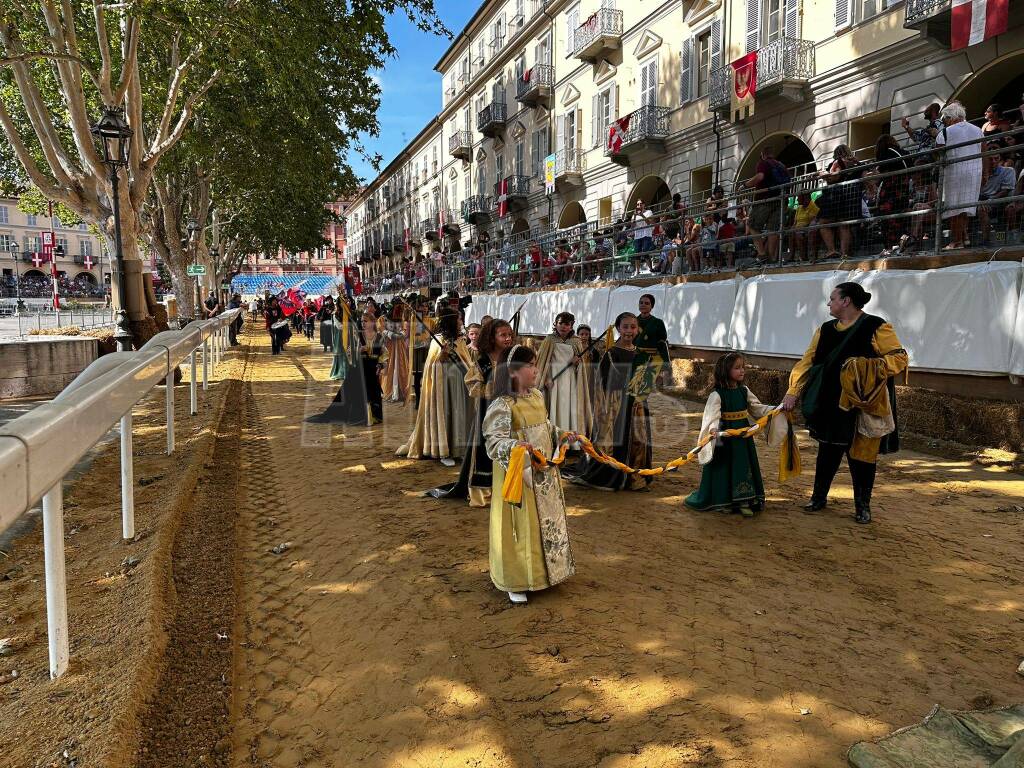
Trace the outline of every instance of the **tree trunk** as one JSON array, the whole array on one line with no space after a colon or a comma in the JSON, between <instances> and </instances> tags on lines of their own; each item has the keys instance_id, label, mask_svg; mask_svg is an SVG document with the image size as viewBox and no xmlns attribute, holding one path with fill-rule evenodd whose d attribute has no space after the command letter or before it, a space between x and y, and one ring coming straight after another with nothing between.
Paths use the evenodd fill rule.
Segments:
<instances>
[{"instance_id":1,"label":"tree trunk","mask_svg":"<svg viewBox=\"0 0 1024 768\"><path fill-rule=\"evenodd\" d=\"M195 284L195 278L187 275L186 266L179 259L170 258L165 260L171 276L171 280L178 306L177 310L180 318L190 320L196 319L194 310L196 298L194 290Z\"/></svg>"}]
</instances>

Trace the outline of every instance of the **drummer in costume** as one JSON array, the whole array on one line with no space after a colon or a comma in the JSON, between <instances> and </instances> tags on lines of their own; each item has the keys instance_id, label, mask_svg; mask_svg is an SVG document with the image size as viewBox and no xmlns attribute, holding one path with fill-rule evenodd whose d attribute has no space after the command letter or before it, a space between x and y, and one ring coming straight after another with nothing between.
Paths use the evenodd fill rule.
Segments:
<instances>
[{"instance_id":1,"label":"drummer in costume","mask_svg":"<svg viewBox=\"0 0 1024 768\"><path fill-rule=\"evenodd\" d=\"M398 455L414 458L437 458L446 466L454 466L456 460L462 457L467 446L471 413L471 402L464 383L464 376L473 363L470 351L461 332L461 323L457 311L442 305L437 316L437 333L431 344L425 364L420 401L413 430L407 442L398 449Z\"/></svg>"},{"instance_id":2,"label":"drummer in costume","mask_svg":"<svg viewBox=\"0 0 1024 768\"><path fill-rule=\"evenodd\" d=\"M474 354L474 363L469 369L465 378L466 387L475 404L475 415L468 449L463 457L458 481L427 491L427 495L438 498L468 499L471 507L486 507L491 492L492 462L487 453L482 434L483 419L491 401L493 372L502 356L513 346L515 339L511 324L501 319L487 321L482 327L478 343L479 350Z\"/></svg>"},{"instance_id":3,"label":"drummer in costume","mask_svg":"<svg viewBox=\"0 0 1024 768\"><path fill-rule=\"evenodd\" d=\"M544 392L549 418L559 429L589 435L591 431L591 408L588 367L582 364L585 347L583 341L574 334L575 317L570 312L562 312L555 317L554 332L545 337L539 349L537 363L540 388Z\"/></svg>"},{"instance_id":4,"label":"drummer in costume","mask_svg":"<svg viewBox=\"0 0 1024 768\"><path fill-rule=\"evenodd\" d=\"M647 398L654 390L655 378L660 366L648 355L639 351L634 343L638 330L637 316L626 311L617 317L615 323L619 339L604 353L598 368L599 382L596 401L593 430L593 442L598 449L635 469L651 468L652 452L649 408ZM602 490L645 490L650 479L626 472L588 457L581 474L572 481Z\"/></svg>"},{"instance_id":5,"label":"drummer in costume","mask_svg":"<svg viewBox=\"0 0 1024 768\"><path fill-rule=\"evenodd\" d=\"M833 318L816 331L808 349L792 371L783 407L791 411L801 397L803 414L811 435L819 444L812 497L803 510L813 513L826 507L830 487L845 454L848 460L853 486L856 523L871 522L870 502L875 478L877 455L898 450L898 431L894 378L908 367L908 356L890 324L880 317L864 313L863 308L872 297L859 283L848 282L838 285L831 293L827 307Z\"/></svg>"}]
</instances>

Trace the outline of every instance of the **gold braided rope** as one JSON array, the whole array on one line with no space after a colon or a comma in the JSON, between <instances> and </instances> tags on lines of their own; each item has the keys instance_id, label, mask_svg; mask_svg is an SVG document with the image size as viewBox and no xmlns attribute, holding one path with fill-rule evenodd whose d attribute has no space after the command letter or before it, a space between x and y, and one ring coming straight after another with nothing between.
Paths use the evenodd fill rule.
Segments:
<instances>
[{"instance_id":1,"label":"gold braided rope","mask_svg":"<svg viewBox=\"0 0 1024 768\"><path fill-rule=\"evenodd\" d=\"M674 471L694 460L702 448L720 436L739 438L751 438L765 429L773 418L784 413L780 406L766 414L747 427L726 429L706 436L686 454L656 467L637 469L623 463L596 448L590 440L582 436L577 436L585 454L597 461L628 474L635 474L642 477L655 476ZM512 450L503 486L503 497L506 502L517 505L522 502L522 471L525 467L525 457L528 449L518 444ZM529 449L533 469L543 470L551 466L561 466L564 462L569 446L569 433L562 433L554 456L550 459L536 448ZM799 473L799 459L797 455L794 472Z\"/></svg>"}]
</instances>

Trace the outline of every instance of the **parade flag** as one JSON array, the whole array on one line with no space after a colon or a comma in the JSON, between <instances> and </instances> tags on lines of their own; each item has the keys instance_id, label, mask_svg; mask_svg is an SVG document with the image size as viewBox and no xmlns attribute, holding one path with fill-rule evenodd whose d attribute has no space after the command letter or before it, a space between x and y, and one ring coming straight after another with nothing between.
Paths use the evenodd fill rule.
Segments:
<instances>
[{"instance_id":1,"label":"parade flag","mask_svg":"<svg viewBox=\"0 0 1024 768\"><path fill-rule=\"evenodd\" d=\"M36 268L40 268L45 261L41 253L37 252L33 252L31 260L33 264Z\"/></svg>"},{"instance_id":2,"label":"parade flag","mask_svg":"<svg viewBox=\"0 0 1024 768\"><path fill-rule=\"evenodd\" d=\"M733 117L733 122L738 122L754 114L754 108L757 79L757 51L753 51L731 63L733 78L731 97L731 108L730 112Z\"/></svg>"},{"instance_id":3,"label":"parade flag","mask_svg":"<svg viewBox=\"0 0 1024 768\"><path fill-rule=\"evenodd\" d=\"M403 236L404 240L404 244L403 251L408 252L410 249L410 227L405 227Z\"/></svg>"},{"instance_id":4,"label":"parade flag","mask_svg":"<svg viewBox=\"0 0 1024 768\"><path fill-rule=\"evenodd\" d=\"M281 291L278 295L279 303L283 313L287 317L289 317L302 307L306 293L296 288L291 288L286 291Z\"/></svg>"},{"instance_id":5,"label":"parade flag","mask_svg":"<svg viewBox=\"0 0 1024 768\"><path fill-rule=\"evenodd\" d=\"M1008 0L953 0L951 14L951 50L957 50L974 45L1006 32L1008 25Z\"/></svg>"},{"instance_id":6,"label":"parade flag","mask_svg":"<svg viewBox=\"0 0 1024 768\"><path fill-rule=\"evenodd\" d=\"M533 68L529 68L523 72L522 79L524 83L529 83L532 75Z\"/></svg>"},{"instance_id":7,"label":"parade flag","mask_svg":"<svg viewBox=\"0 0 1024 768\"><path fill-rule=\"evenodd\" d=\"M51 268L52 290L53 296L52 300L53 304L53 308L58 310L61 308L60 303L58 277L56 259L52 254L50 260Z\"/></svg>"},{"instance_id":8,"label":"parade flag","mask_svg":"<svg viewBox=\"0 0 1024 768\"><path fill-rule=\"evenodd\" d=\"M85 254L83 261L84 265L87 269L91 270L94 264L91 255ZM156 279L157 275L154 275L154 279Z\"/></svg>"},{"instance_id":9,"label":"parade flag","mask_svg":"<svg viewBox=\"0 0 1024 768\"><path fill-rule=\"evenodd\" d=\"M507 216L508 212L508 178L504 178L499 184L498 211L499 218L503 218Z\"/></svg>"},{"instance_id":10,"label":"parade flag","mask_svg":"<svg viewBox=\"0 0 1024 768\"><path fill-rule=\"evenodd\" d=\"M620 152L627 132L630 125L630 114L612 123L609 128L609 133L607 147L614 154Z\"/></svg>"}]
</instances>

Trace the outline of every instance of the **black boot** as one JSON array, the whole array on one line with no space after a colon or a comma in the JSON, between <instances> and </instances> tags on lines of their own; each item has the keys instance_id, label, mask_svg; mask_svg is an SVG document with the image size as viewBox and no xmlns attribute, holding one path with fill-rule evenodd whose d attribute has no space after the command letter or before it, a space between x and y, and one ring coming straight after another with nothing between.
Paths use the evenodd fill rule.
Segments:
<instances>
[{"instance_id":1,"label":"black boot","mask_svg":"<svg viewBox=\"0 0 1024 768\"><path fill-rule=\"evenodd\" d=\"M827 500L818 498L813 494L809 502L800 508L806 513L813 513L824 509L827 505Z\"/></svg>"},{"instance_id":2,"label":"black boot","mask_svg":"<svg viewBox=\"0 0 1024 768\"><path fill-rule=\"evenodd\" d=\"M826 508L828 493L845 451L845 447L819 441L816 463L813 490L810 501L801 508L806 513L812 513Z\"/></svg>"},{"instance_id":3,"label":"black boot","mask_svg":"<svg viewBox=\"0 0 1024 768\"><path fill-rule=\"evenodd\" d=\"M855 522L859 524L868 524L872 520L870 504L876 469L876 464L849 459L855 500Z\"/></svg>"}]
</instances>

